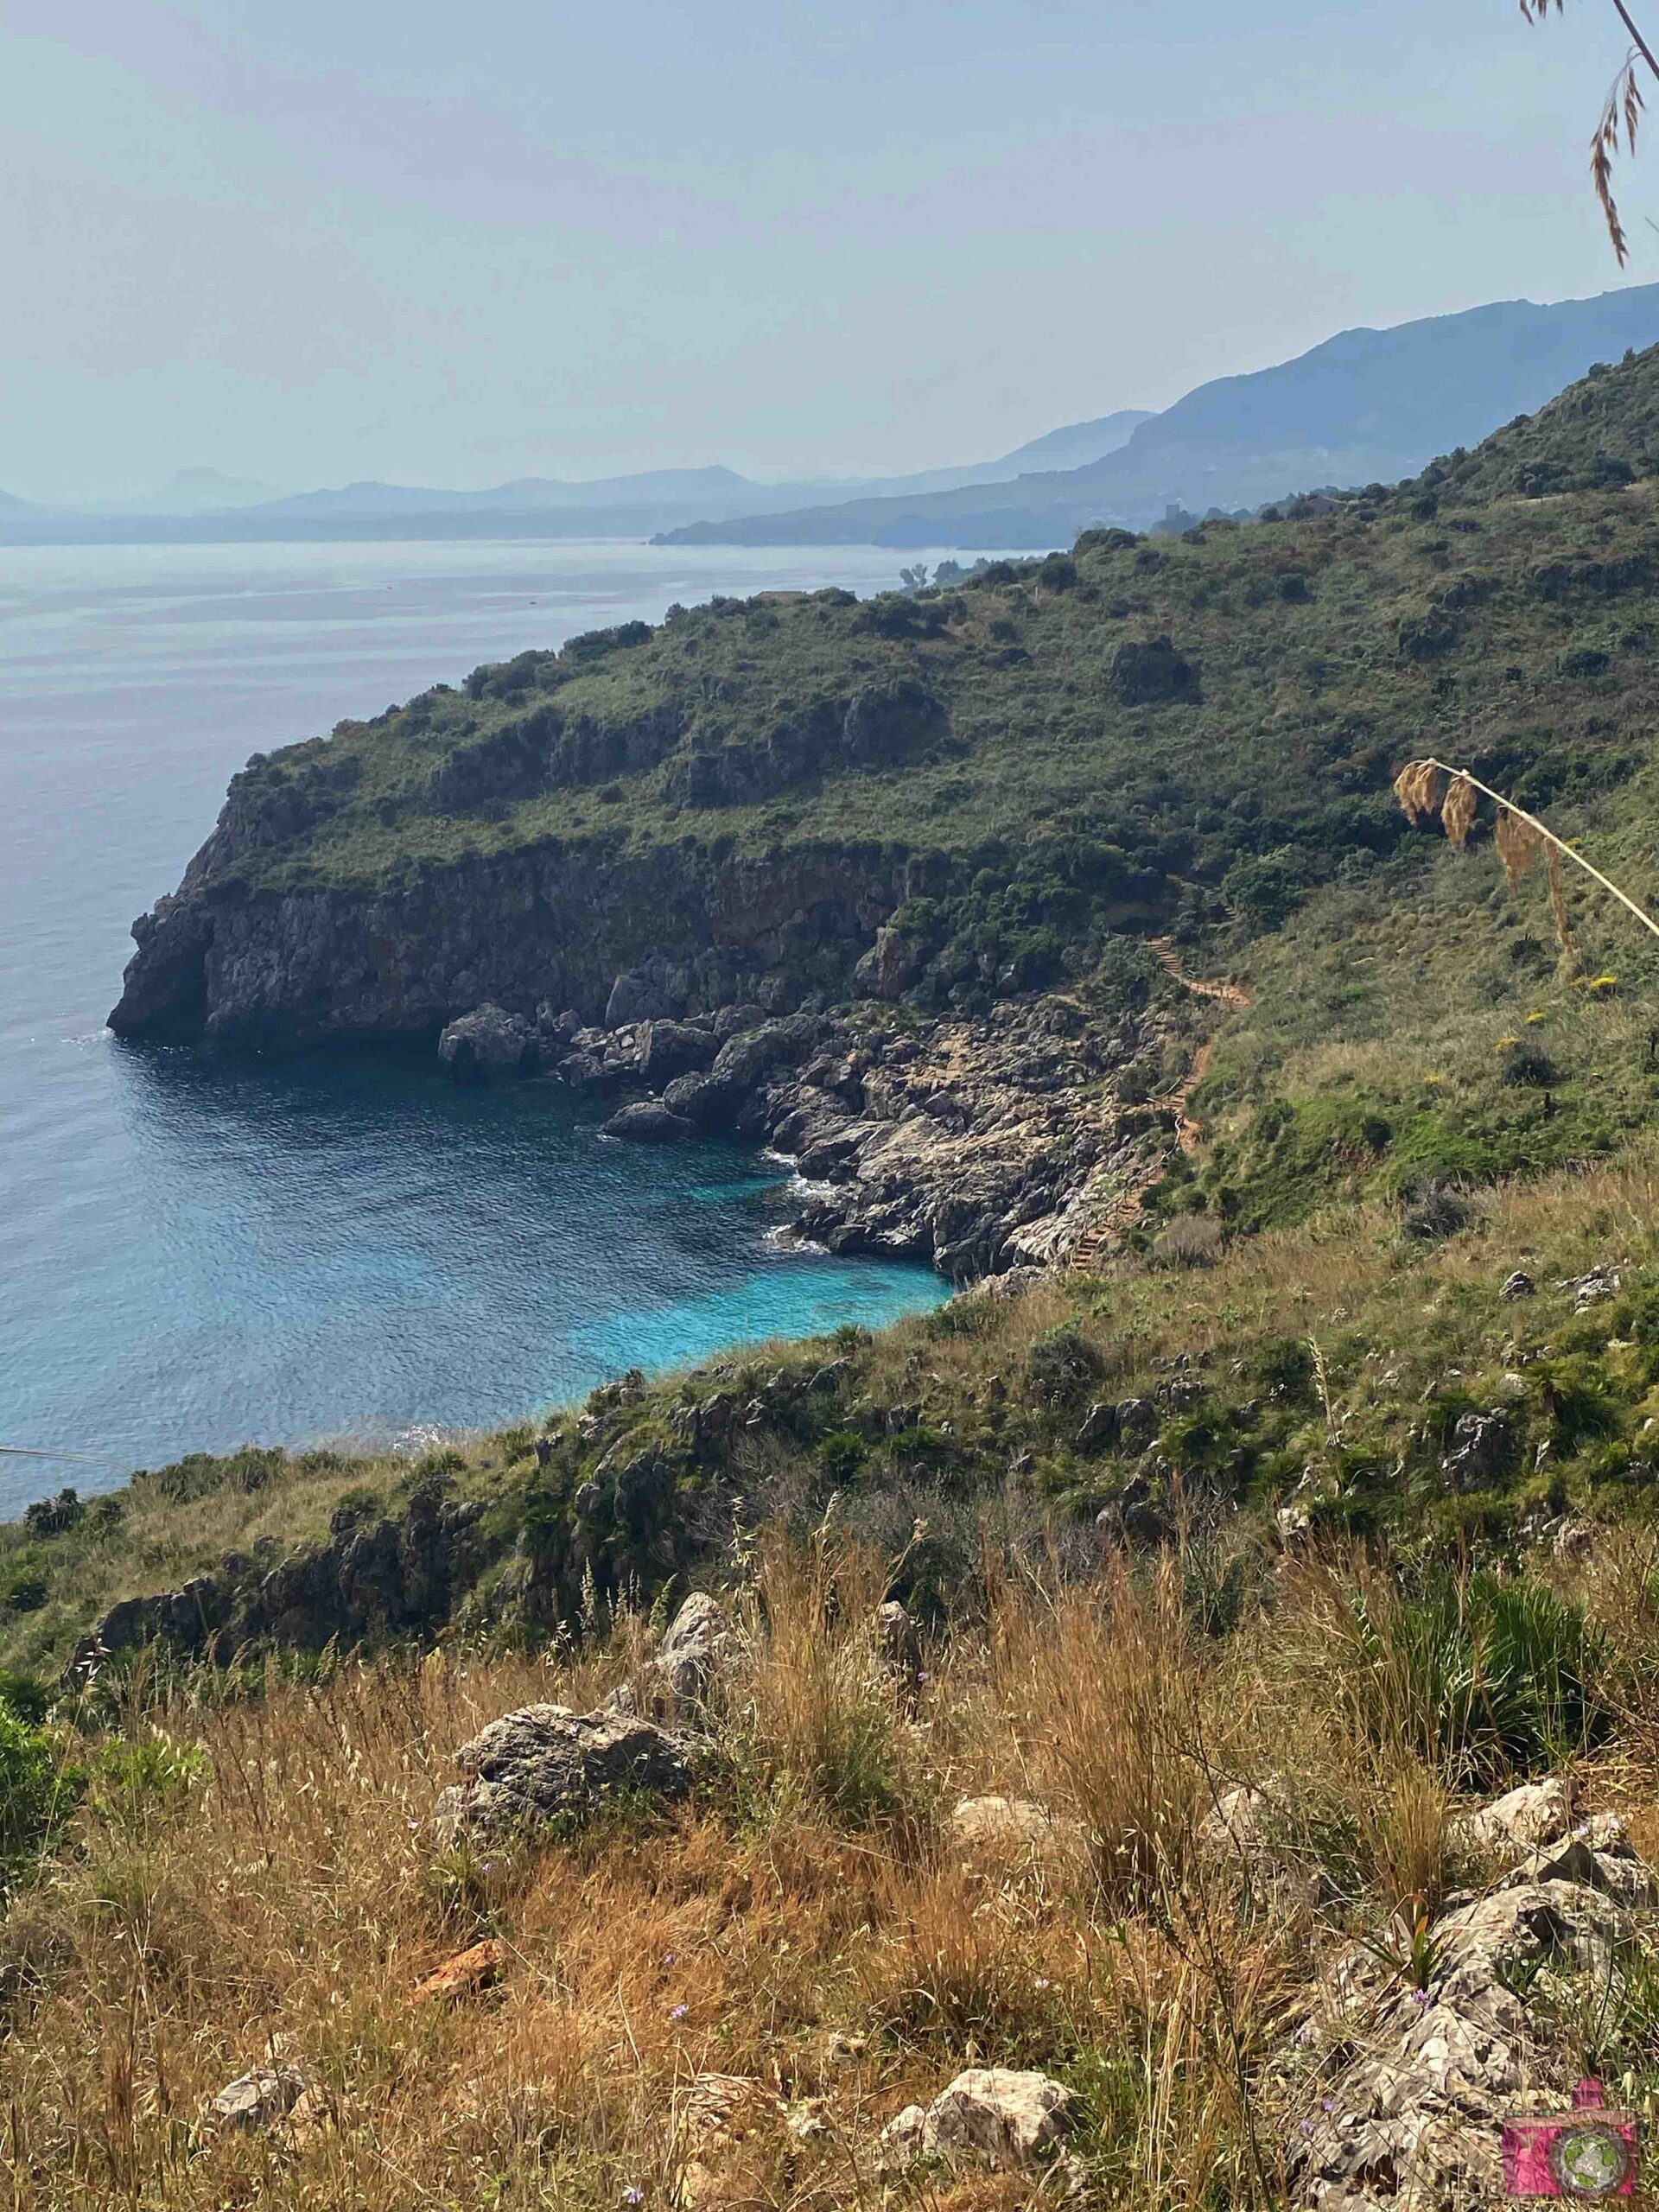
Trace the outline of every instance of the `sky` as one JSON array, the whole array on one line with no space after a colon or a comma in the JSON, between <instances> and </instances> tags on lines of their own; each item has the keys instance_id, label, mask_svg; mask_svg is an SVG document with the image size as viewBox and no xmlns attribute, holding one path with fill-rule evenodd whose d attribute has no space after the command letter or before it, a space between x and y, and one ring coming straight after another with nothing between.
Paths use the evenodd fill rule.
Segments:
<instances>
[{"instance_id":1,"label":"sky","mask_svg":"<svg viewBox=\"0 0 1659 2212\"><path fill-rule=\"evenodd\" d=\"M1586 142L1624 45L1605 0L1569 0L1566 17L1530 28L1510 0L0 0L0 488L46 501L135 494L201 465L291 490L368 478L454 486L721 462L761 478L841 478L988 459L1058 425L1128 406L1162 407L1209 377L1268 365L1354 324L1386 325L1500 298L1580 296L1659 275L1659 146L1623 179L1633 263L1620 275L1585 180Z\"/></svg>"}]
</instances>

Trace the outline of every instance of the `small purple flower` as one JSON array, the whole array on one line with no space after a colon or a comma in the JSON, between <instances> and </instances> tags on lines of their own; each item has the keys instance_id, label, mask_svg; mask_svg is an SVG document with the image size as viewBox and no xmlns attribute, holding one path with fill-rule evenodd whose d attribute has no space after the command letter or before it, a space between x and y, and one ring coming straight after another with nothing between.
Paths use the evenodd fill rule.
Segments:
<instances>
[{"instance_id":1,"label":"small purple flower","mask_svg":"<svg viewBox=\"0 0 1659 2212\"><path fill-rule=\"evenodd\" d=\"M689 2006L683 2002L670 2008L669 2018L677 2020L684 2018L689 2012Z\"/></svg>"},{"instance_id":2,"label":"small purple flower","mask_svg":"<svg viewBox=\"0 0 1659 2212\"><path fill-rule=\"evenodd\" d=\"M1336 2101L1333 2097L1327 2096L1322 2100L1322 2108L1327 2114L1333 2113L1336 2109Z\"/></svg>"},{"instance_id":3,"label":"small purple flower","mask_svg":"<svg viewBox=\"0 0 1659 2212\"><path fill-rule=\"evenodd\" d=\"M1312 2137L1315 2132L1313 2124L1311 2120L1304 2119L1300 2123L1301 2132L1305 2136Z\"/></svg>"},{"instance_id":4,"label":"small purple flower","mask_svg":"<svg viewBox=\"0 0 1659 2212\"><path fill-rule=\"evenodd\" d=\"M1420 2009L1427 2009L1433 2003L1432 1993L1424 1989L1412 1991L1412 2000Z\"/></svg>"},{"instance_id":5,"label":"small purple flower","mask_svg":"<svg viewBox=\"0 0 1659 2212\"><path fill-rule=\"evenodd\" d=\"M628 2205L636 2206L644 2202L645 2192L642 2187L636 2184L626 2187L622 2193L622 2202Z\"/></svg>"},{"instance_id":6,"label":"small purple flower","mask_svg":"<svg viewBox=\"0 0 1659 2212\"><path fill-rule=\"evenodd\" d=\"M670 1950L662 1954L661 1965L665 1967L671 1967L677 1962L677 1955L676 1952Z\"/></svg>"}]
</instances>

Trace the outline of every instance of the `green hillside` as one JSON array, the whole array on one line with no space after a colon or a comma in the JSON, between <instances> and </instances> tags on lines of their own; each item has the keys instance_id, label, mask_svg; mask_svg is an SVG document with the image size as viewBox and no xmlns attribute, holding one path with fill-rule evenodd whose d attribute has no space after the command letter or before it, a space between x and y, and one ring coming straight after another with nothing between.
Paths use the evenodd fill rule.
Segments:
<instances>
[{"instance_id":1,"label":"green hillside","mask_svg":"<svg viewBox=\"0 0 1659 2212\"><path fill-rule=\"evenodd\" d=\"M378 887L404 873L557 842L613 853L693 842L761 854L856 841L987 862L1086 840L1192 885L1198 906L1237 861L1284 854L1307 885L1365 855L1385 855L1403 835L1387 788L1402 758L1454 744L1484 773L1541 804L1611 791L1642 766L1654 683L1643 635L1656 570L1654 484L1540 499L1495 495L1520 467L1539 467L1552 423L1565 422L1563 469L1582 478L1581 445L1613 453L1618 436L1586 425L1564 398L1548 417L1429 473L1415 495L1355 496L1298 518L1243 527L1215 523L1172 542L1091 531L1071 555L992 569L965 586L858 602L838 592L724 601L529 654L251 766L232 792L239 849L217 879L256 892L315 887ZM1624 445L1645 452L1644 408L1659 384L1659 352L1609 376L1625 397ZM1448 511L1434 512L1432 486L1445 476ZM1089 861L1071 868L1086 893Z\"/></svg>"},{"instance_id":2,"label":"green hillside","mask_svg":"<svg viewBox=\"0 0 1659 2212\"><path fill-rule=\"evenodd\" d=\"M625 1375L575 1407L407 1456L265 1450L188 1456L90 1503L66 1491L0 1531L0 2089L11 2200L51 2212L378 2212L752 2206L778 2212L1162 2212L1496 2202L1503 2123L1560 2111L1586 2073L1638 2116L1659 2113L1659 963L1648 931L1586 880L1506 879L1484 816L1408 824L1390 779L1431 753L1525 800L1643 901L1655 895L1655 498L1641 460L1659 356L1642 357L1414 482L1170 543L1096 535L1067 556L931 594L721 603L520 660L251 768L176 896L139 926L129 1027L198 1035L219 1011L429 1033L453 973L499 978L521 1024L553 961L592 1000L643 944L689 957L680 1000L718 995L690 957L747 930L741 976L781 1004L612 1022L609 1037L693 1047L753 1065L791 1036L818 1058L790 1077L810 1127L833 1093L892 1141L936 1128L947 1179L982 1128L1124 1137L1114 1227L888 1330L745 1347L677 1376Z\"/></svg>"},{"instance_id":3,"label":"green hillside","mask_svg":"<svg viewBox=\"0 0 1659 2212\"><path fill-rule=\"evenodd\" d=\"M1236 1254L1179 1291L1151 1287L1166 1346L1189 1319L1243 1370L1297 1329L1298 1281L1357 1217L1388 1309L1360 1332L1411 1366L1446 1357L1445 1333L1417 1312L1463 1313L1440 1256L1481 1238L1493 1269L1534 1248L1497 1230L1537 1178L1621 1177L1659 1102L1655 944L1613 902L1573 880L1562 946L1541 869L1511 889L1480 821L1465 851L1408 824L1389 788L1402 762L1430 752L1468 766L1573 836L1640 899L1655 895L1654 660L1659 486L1650 477L1522 497L1511 488L1516 460L1585 475L1584 453L1643 452L1659 349L1572 390L1541 417L1389 492L1307 502L1278 522L1198 529L1174 543L1097 532L1059 556L942 590L855 603L841 593L723 602L531 654L249 769L186 893L252 915L312 888L354 898L413 881L439 927L448 885L493 854L580 849L605 876L630 855L738 849L780 871L800 852L874 848L934 856L940 888L889 917L912 950L912 1014L978 1010L996 989L1116 988L1122 953L1108 924L1128 890L1162 887L1185 971L1239 977L1249 1002L1224 1013L1194 1000L1192 1018L1217 1027L1193 1102L1204 1141L1171 1154L1118 1267L1129 1274L1189 1216L1193 1256ZM1008 1357L1003 1323L954 1321L955 1306L876 1355L877 1371L932 1374L912 1452L848 1451L874 1494L904 1466L974 1486L995 1479L1009 1431L969 1412ZM511 1552L531 1497L557 1527L618 1440L609 1419L592 1432L565 1431L552 1488L527 1465L528 1430L483 1454L507 1486L489 1524ZM696 1378L648 1392L626 1414L666 1469L658 1503L750 1479L723 1448L683 1445L685 1396L728 1385ZM323 1501L359 1484L387 1506L403 1477L308 1464L252 1484L249 1527L315 1526ZM1621 1202L1602 1202L1593 1245L1560 1226L1538 1275L1632 1255L1646 1224L1618 1225ZM784 1427L807 1465L871 1399L861 1355L836 1396ZM664 1571L679 1541L620 1514L600 1550L616 1578ZM1024 1440L1053 1497L1098 1503L1065 1441L1065 1414ZM1409 1470L1426 1451L1404 1393L1376 1445L1377 1460ZM1084 1274L1042 1293L1046 1326L1096 1312ZM61 1641L80 1595L19 1630L31 1650ZM1224 1286L1251 1279L1256 1241L1273 1255L1274 1308ZM249 1533L220 1503L197 1515L208 1551ZM1484 1285L1459 1358L1484 1357L1496 1283ZM1584 1388L1638 1410L1642 1389L1586 1370ZM1300 1447L1276 1432L1262 1472L1268 1494ZM130 1554L105 1529L92 1548L122 1580ZM172 1478L134 1496L147 1518L165 1504ZM1574 1434L1629 1440L1624 1414ZM1238 1439L1217 1452L1239 1469L1259 1460ZM209 1471L200 1479L233 1502L244 1484ZM1569 1455L1552 1461L1547 1490L1565 1497Z\"/></svg>"}]
</instances>

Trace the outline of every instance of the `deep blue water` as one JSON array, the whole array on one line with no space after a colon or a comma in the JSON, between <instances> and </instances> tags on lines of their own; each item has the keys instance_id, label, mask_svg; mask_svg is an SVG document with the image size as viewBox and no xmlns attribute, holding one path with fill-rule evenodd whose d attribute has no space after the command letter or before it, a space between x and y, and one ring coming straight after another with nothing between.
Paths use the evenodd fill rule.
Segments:
<instances>
[{"instance_id":1,"label":"deep blue water","mask_svg":"<svg viewBox=\"0 0 1659 2212\"><path fill-rule=\"evenodd\" d=\"M189 1450L486 1424L568 1399L632 1365L668 1367L739 1341L886 1319L936 1302L943 1287L925 1269L774 1249L766 1235L787 1211L779 1168L738 1147L632 1148L598 1136L599 1115L550 1083L458 1091L426 1066L391 1056L312 1062L235 1060L120 1045L105 1032L134 915L173 884L214 818L227 777L245 758L528 646L719 592L837 582L862 591L892 582L896 556L868 548L806 552L519 544L0 549L0 817L10 833L0 881L0 1444L83 1456L58 1461L0 1457L0 1516L67 1480L90 1492Z\"/></svg>"}]
</instances>

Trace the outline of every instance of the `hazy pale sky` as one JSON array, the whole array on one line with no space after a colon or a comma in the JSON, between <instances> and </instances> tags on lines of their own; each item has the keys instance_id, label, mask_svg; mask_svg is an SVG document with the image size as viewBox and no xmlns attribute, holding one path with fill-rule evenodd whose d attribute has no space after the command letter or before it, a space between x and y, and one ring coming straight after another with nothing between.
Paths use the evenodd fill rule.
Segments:
<instances>
[{"instance_id":1,"label":"hazy pale sky","mask_svg":"<svg viewBox=\"0 0 1659 2212\"><path fill-rule=\"evenodd\" d=\"M716 461L768 477L894 471L989 457L1056 425L1128 405L1161 406L1207 377L1268 365L1353 323L1386 324L1502 297L1579 296L1659 276L1659 149L1624 180L1634 263L1620 277L1585 182L1585 142L1623 48L1611 10L1589 1L1535 30L1509 0L604 0L582 8L526 0L1 0L0 487L42 499L139 491L201 463L294 489L370 476L455 485Z\"/></svg>"}]
</instances>

